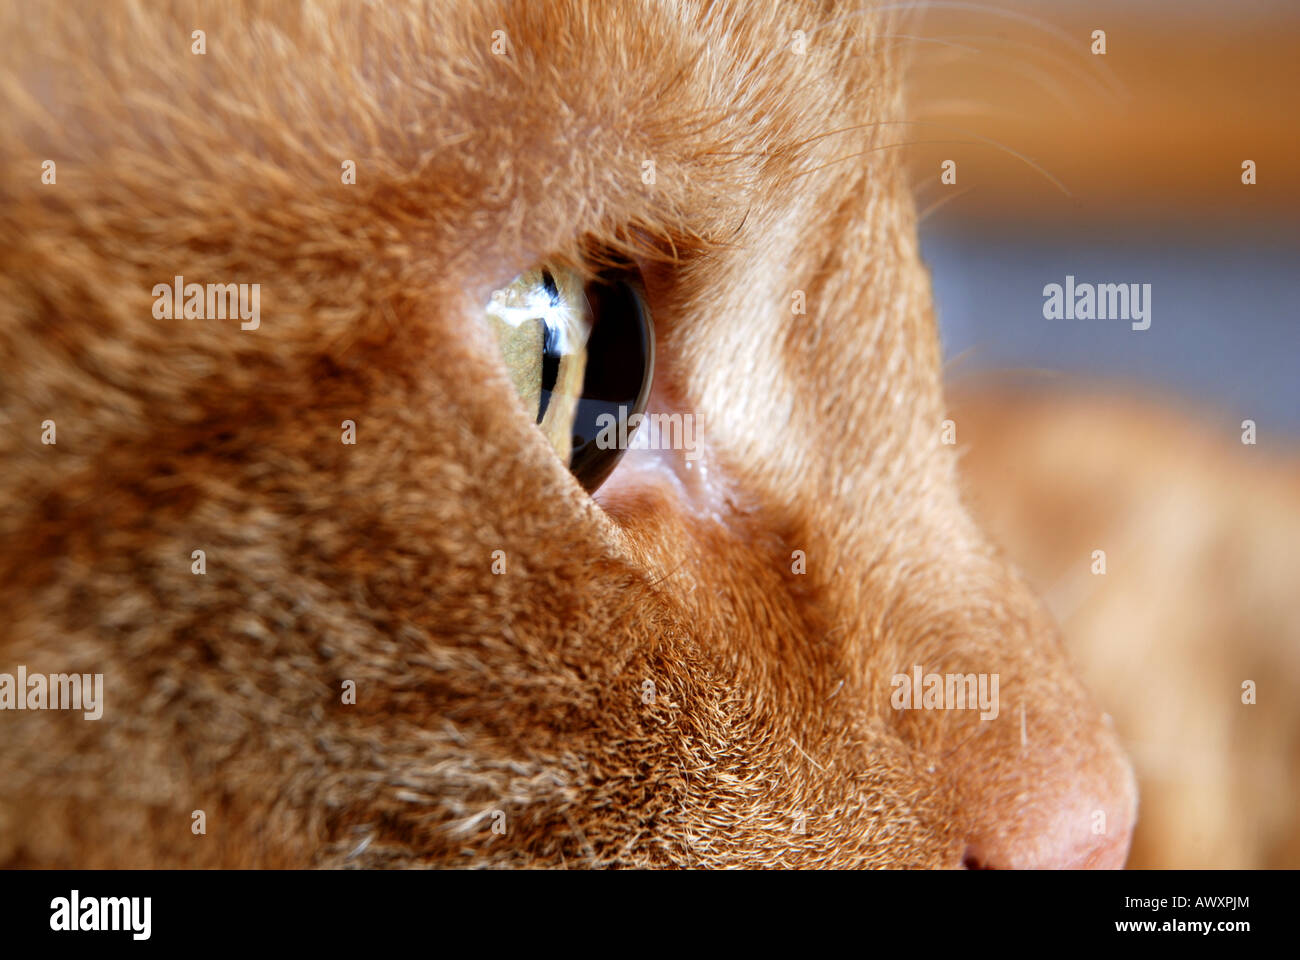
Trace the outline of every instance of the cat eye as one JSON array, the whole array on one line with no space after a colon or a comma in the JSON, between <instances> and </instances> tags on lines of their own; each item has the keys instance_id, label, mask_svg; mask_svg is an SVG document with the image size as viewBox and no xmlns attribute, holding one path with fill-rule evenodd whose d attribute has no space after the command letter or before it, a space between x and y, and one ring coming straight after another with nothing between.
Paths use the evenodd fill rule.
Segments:
<instances>
[{"instance_id":1,"label":"cat eye","mask_svg":"<svg viewBox=\"0 0 1300 960\"><path fill-rule=\"evenodd\" d=\"M589 278L558 263L544 263L519 275L507 286L492 292L485 310L516 393L557 454L587 491L594 492L613 470L634 433L628 419L644 411L653 375L654 337L639 273L631 266L607 267Z\"/></svg>"}]
</instances>

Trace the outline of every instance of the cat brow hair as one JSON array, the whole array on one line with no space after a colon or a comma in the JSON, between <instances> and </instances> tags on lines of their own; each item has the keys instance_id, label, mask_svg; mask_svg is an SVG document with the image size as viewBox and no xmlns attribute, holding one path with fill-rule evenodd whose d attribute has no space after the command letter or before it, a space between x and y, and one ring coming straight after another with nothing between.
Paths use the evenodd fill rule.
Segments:
<instances>
[{"instance_id":1,"label":"cat brow hair","mask_svg":"<svg viewBox=\"0 0 1300 960\"><path fill-rule=\"evenodd\" d=\"M871 7L863 7L835 17L810 30L809 35L856 17L894 13L913 13L908 19L918 27L925 15L933 9L971 13L1027 25L1055 42L1056 51L1049 51L1034 44L993 33L966 35L927 36L917 33L876 33L875 39L896 39L942 46L949 52L983 54L988 51L956 41L970 39L996 42L1007 47L1050 55L1053 69L1068 72L1071 78L1082 82L1096 92L1116 100L1128 96L1128 87L1107 64L1084 53L1067 32L1043 19L1020 11L958 0L917 0L909 3L894 3ZM1013 69L1025 68L1025 72L1040 83L1052 76L1044 70L1032 70L1023 63L1003 57L1005 67ZM885 17L882 22L888 23L891 18ZM908 70L917 69L914 63Z\"/></svg>"},{"instance_id":2,"label":"cat brow hair","mask_svg":"<svg viewBox=\"0 0 1300 960\"><path fill-rule=\"evenodd\" d=\"M879 150L923 144L982 143L996 148L1014 157L1039 173L1067 196L1073 195L1060 180L1031 158L999 141L937 121L911 120L899 120L897 121L879 121L861 126L877 126L893 124L903 124L933 126L941 127L960 132L972 140L948 139L917 141L903 141L898 143L875 146L863 151L838 157L819 167L803 172L800 176L817 172L844 161L854 159Z\"/></svg>"}]
</instances>

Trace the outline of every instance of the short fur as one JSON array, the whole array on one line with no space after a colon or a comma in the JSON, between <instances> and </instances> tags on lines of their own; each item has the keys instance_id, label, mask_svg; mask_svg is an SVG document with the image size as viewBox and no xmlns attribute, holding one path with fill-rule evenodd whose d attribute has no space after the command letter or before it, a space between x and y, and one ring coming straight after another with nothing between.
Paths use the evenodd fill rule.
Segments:
<instances>
[{"instance_id":1,"label":"short fur","mask_svg":"<svg viewBox=\"0 0 1300 960\"><path fill-rule=\"evenodd\" d=\"M977 530L959 499L953 448L944 445L938 347L910 198L886 122L903 116L885 20L855 3L463 3L364 4L58 5L4 6L0 333L1 669L106 674L104 719L38 712L0 714L0 863L47 866L511 865L516 866L1005 866L1123 862L1135 807L1131 776L1108 725L1073 675L1045 612ZM711 500L630 478L588 498L518 407L479 315L490 291L545 256L577 257L599 247L640 257L659 334L658 402L702 415ZM894 711L889 677L912 668L1001 674L1001 716L983 724L972 711ZM150 288L179 274L192 281L262 283L262 324L152 319ZM57 185L40 183L42 160L57 160ZM57 421L57 446L39 442L44 419ZM342 420L357 422L357 445L340 444ZM192 30L206 30L207 55L190 53ZM207 575L191 574L192 550L207 551ZM346 159L357 162L356 185L339 182ZM791 51L793 31L807 31L807 54ZM807 315L791 314L794 290L806 293ZM193 810L206 811L206 835L191 832ZM341 702L344 680L357 682L356 705Z\"/></svg>"}]
</instances>

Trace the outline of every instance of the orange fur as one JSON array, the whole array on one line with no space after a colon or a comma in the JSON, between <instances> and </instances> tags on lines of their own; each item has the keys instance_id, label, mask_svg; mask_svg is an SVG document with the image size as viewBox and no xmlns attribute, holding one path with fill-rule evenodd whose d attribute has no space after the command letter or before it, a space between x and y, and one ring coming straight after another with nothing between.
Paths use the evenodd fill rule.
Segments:
<instances>
[{"instance_id":1,"label":"orange fur","mask_svg":"<svg viewBox=\"0 0 1300 960\"><path fill-rule=\"evenodd\" d=\"M0 332L2 669L103 671L108 692L102 721L45 712L0 715L0 862L22 865L750 865L937 866L1123 862L1135 803L1128 768L1106 723L1070 671L1047 615L974 526L960 502L952 448L942 445L939 353L904 175L880 121L900 116L899 72L882 18L855 5L664 2L635 4L453 2L417 6L225 4L167 12L130 4L4 8ZM518 408L479 315L489 292L544 256L576 258L595 245L640 257L659 337L658 402L700 414L716 510L635 474L588 498ZM1001 674L1001 717L891 709L889 677L912 668ZM178 274L204 282L261 282L263 325L152 319L150 288ZM207 576L190 573L191 550L207 550ZM38 442L44 419L58 422L57 446ZM339 444L342 420L357 422L357 446ZM39 182L45 158L58 161L57 186ZM194 28L206 29L208 54L189 53ZM791 291L806 291L808 315L791 315ZM357 161L357 185L339 183L343 160ZM789 50L796 29L810 31L806 56ZM190 833L194 809L207 811L207 835ZM339 701L345 679L357 681L356 705ZM508 56L490 52L496 29L508 36ZM509 558L507 575L491 574L493 550ZM807 574L791 573L792 551L806 552ZM656 184L641 182L643 160L656 161Z\"/></svg>"}]
</instances>

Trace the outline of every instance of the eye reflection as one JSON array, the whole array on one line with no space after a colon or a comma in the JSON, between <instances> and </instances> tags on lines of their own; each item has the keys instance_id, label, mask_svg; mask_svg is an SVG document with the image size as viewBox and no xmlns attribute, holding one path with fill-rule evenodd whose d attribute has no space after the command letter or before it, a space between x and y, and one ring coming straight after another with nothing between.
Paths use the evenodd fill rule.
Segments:
<instances>
[{"instance_id":1,"label":"eye reflection","mask_svg":"<svg viewBox=\"0 0 1300 960\"><path fill-rule=\"evenodd\" d=\"M639 275L634 268L606 269L587 282L577 271L548 262L519 275L509 286L493 292L485 309L516 392L562 461L589 492L596 490L614 468L625 448L599 441L598 418L605 413L621 419L644 411L653 372L654 337Z\"/></svg>"}]
</instances>

